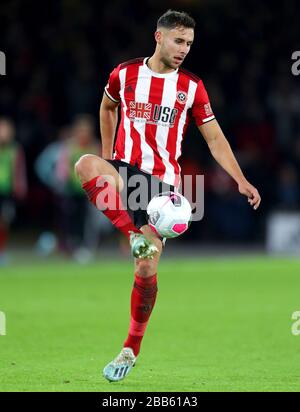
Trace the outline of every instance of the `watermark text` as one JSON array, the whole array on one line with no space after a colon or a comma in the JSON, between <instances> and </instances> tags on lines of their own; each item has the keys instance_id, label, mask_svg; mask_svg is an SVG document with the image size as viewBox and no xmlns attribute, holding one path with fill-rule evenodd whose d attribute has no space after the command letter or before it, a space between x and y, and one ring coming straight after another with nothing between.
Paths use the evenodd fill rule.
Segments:
<instances>
[{"instance_id":1,"label":"watermark text","mask_svg":"<svg viewBox=\"0 0 300 412\"><path fill-rule=\"evenodd\" d=\"M0 51L0 75L6 75L6 57L4 52Z\"/></svg>"},{"instance_id":2,"label":"watermark text","mask_svg":"<svg viewBox=\"0 0 300 412\"><path fill-rule=\"evenodd\" d=\"M169 185L155 178L151 178L150 182L143 174L138 174L127 178L127 168L120 168L119 171L123 181L125 183L121 193L122 202L120 205L120 199L115 196L115 191L107 182L111 180L111 176L102 176L97 180L96 187L102 188L97 197L96 203L99 210L115 210L122 209L135 211L140 210L146 210L149 203L152 198L160 193L171 191L177 192L177 189L174 189ZM198 175L194 176L190 175L184 175L181 186L181 193L190 203L192 211L192 221L201 221L204 215L204 175Z\"/></svg>"},{"instance_id":3,"label":"watermark text","mask_svg":"<svg viewBox=\"0 0 300 412\"><path fill-rule=\"evenodd\" d=\"M291 329L291 333L295 336L296 336L300 335L300 311L295 311L292 315L292 320L296 320L295 321L292 325Z\"/></svg>"},{"instance_id":4,"label":"watermark text","mask_svg":"<svg viewBox=\"0 0 300 412\"><path fill-rule=\"evenodd\" d=\"M294 51L292 54L292 60L296 60L295 61L292 65L291 69L292 73L294 76L298 76L300 73L300 51Z\"/></svg>"},{"instance_id":5,"label":"watermark text","mask_svg":"<svg viewBox=\"0 0 300 412\"><path fill-rule=\"evenodd\" d=\"M5 336L6 334L6 318L5 313L0 311L0 336Z\"/></svg>"}]
</instances>

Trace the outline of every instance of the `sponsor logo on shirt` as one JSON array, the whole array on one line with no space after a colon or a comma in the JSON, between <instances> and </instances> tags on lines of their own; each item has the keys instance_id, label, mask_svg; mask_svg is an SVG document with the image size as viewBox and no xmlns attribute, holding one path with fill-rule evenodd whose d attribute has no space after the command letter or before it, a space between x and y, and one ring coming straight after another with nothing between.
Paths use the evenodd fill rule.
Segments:
<instances>
[{"instance_id":1,"label":"sponsor logo on shirt","mask_svg":"<svg viewBox=\"0 0 300 412\"><path fill-rule=\"evenodd\" d=\"M178 112L178 108L171 108L166 106L162 106L158 104L152 105L152 103L142 103L134 101L130 101L129 106L129 117L131 121L138 122L143 122L148 124L163 125L161 126L173 127L175 123Z\"/></svg>"},{"instance_id":2,"label":"sponsor logo on shirt","mask_svg":"<svg viewBox=\"0 0 300 412\"><path fill-rule=\"evenodd\" d=\"M131 119L140 118L148 120L150 120L152 107L152 103L141 103L133 101L131 101L129 106L130 110L130 112L129 116Z\"/></svg>"}]
</instances>

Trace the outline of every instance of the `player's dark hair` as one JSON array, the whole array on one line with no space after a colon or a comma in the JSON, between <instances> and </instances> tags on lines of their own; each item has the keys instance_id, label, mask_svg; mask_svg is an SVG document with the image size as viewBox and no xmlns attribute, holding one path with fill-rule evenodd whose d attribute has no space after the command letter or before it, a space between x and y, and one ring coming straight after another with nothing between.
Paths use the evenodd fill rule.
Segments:
<instances>
[{"instance_id":1,"label":"player's dark hair","mask_svg":"<svg viewBox=\"0 0 300 412\"><path fill-rule=\"evenodd\" d=\"M170 9L166 12L158 19L157 24L157 28L161 28L172 29L182 26L186 28L190 28L194 29L196 24L195 20L188 14L185 12L181 12Z\"/></svg>"}]
</instances>

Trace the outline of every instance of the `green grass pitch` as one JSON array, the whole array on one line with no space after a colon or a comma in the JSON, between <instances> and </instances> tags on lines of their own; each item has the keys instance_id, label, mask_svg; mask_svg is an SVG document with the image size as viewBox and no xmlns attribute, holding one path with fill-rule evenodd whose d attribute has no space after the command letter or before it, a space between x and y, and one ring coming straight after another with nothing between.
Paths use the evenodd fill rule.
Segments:
<instances>
[{"instance_id":1,"label":"green grass pitch","mask_svg":"<svg viewBox=\"0 0 300 412\"><path fill-rule=\"evenodd\" d=\"M300 262L295 259L247 258L232 258L224 259L162 259L159 274L159 295L142 346L142 350L136 366L125 380L117 383L108 383L102 376L102 369L119 351L127 333L129 321L129 303L133 277L133 264L129 261L102 261L86 266L81 266L71 263L50 261L46 264L37 263L18 265L0 269L0 310L6 314L6 336L0 336L0 391L96 391L101 392L168 391L300 391L300 336L294 336L291 332L293 311L300 311Z\"/></svg>"}]
</instances>

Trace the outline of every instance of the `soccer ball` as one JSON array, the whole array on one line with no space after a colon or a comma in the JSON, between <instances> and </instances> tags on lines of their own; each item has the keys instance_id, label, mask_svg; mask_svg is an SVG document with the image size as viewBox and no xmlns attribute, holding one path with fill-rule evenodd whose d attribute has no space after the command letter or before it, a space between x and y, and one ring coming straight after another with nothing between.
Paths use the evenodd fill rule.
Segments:
<instances>
[{"instance_id":1,"label":"soccer ball","mask_svg":"<svg viewBox=\"0 0 300 412\"><path fill-rule=\"evenodd\" d=\"M164 192L153 197L147 207L148 223L152 230L160 236L168 238L173 238L177 237L186 231L190 224L192 216L192 210L189 202L182 194L177 193L171 192Z\"/></svg>"}]
</instances>

